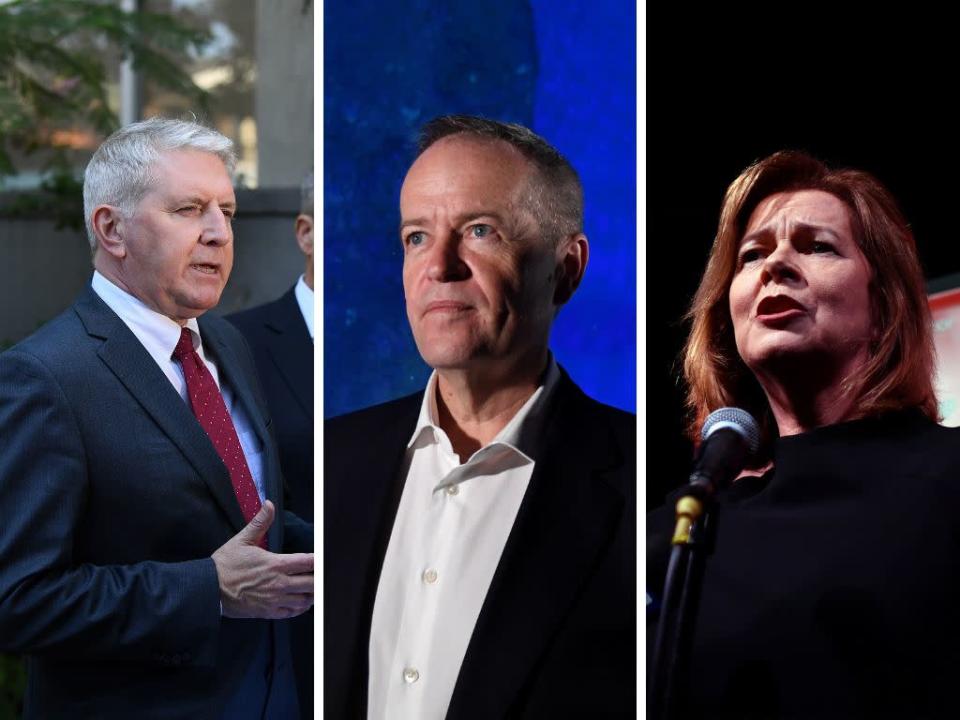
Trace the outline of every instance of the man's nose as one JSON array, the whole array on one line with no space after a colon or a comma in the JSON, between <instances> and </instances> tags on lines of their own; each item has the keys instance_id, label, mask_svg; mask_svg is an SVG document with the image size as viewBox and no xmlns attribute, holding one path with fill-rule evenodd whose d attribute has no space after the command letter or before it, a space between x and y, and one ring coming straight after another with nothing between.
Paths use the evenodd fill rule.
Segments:
<instances>
[{"instance_id":1,"label":"man's nose","mask_svg":"<svg viewBox=\"0 0 960 720\"><path fill-rule=\"evenodd\" d=\"M469 276L469 268L461 256L461 246L459 234L451 234L443 238L438 239L430 250L427 269L428 279L439 282L453 282L464 279Z\"/></svg>"},{"instance_id":2,"label":"man's nose","mask_svg":"<svg viewBox=\"0 0 960 720\"><path fill-rule=\"evenodd\" d=\"M232 238L232 229L231 218L220 207L212 207L204 213L204 224L201 239L205 244L215 244L222 245L228 243Z\"/></svg>"}]
</instances>

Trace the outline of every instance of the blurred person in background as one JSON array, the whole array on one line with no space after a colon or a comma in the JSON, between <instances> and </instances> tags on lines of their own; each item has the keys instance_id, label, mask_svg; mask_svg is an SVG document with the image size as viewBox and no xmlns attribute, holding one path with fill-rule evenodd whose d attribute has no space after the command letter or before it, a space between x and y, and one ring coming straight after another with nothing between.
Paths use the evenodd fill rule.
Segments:
<instances>
[{"instance_id":1,"label":"blurred person in background","mask_svg":"<svg viewBox=\"0 0 960 720\"><path fill-rule=\"evenodd\" d=\"M312 171L304 178L301 188L301 207L294 225L296 240L305 257L305 270L291 289L275 301L234 314L227 317L242 333L250 346L274 425L284 482L285 507L301 518L312 522L314 497L313 407L314 393L313 355L314 311L313 235L314 231L314 179ZM313 610L290 621L291 645L302 718L313 718Z\"/></svg>"}]
</instances>

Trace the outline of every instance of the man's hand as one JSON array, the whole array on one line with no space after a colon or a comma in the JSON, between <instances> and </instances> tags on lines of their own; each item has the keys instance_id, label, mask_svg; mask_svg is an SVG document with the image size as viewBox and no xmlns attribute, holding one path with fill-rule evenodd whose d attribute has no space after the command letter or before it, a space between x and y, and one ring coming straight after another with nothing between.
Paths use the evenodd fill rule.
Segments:
<instances>
[{"instance_id":1,"label":"man's hand","mask_svg":"<svg viewBox=\"0 0 960 720\"><path fill-rule=\"evenodd\" d=\"M281 554L271 553L259 547L259 542L274 521L275 509L268 499L247 526L211 555L217 570L224 616L235 618L285 619L302 614L312 606L314 593L313 578L313 553Z\"/></svg>"}]
</instances>

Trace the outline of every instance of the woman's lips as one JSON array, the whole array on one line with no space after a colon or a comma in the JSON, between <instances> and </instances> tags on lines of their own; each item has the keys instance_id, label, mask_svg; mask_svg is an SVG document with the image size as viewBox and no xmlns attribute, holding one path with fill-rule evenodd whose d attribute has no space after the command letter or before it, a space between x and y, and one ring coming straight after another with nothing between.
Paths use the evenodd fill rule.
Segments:
<instances>
[{"instance_id":1,"label":"woman's lips","mask_svg":"<svg viewBox=\"0 0 960 720\"><path fill-rule=\"evenodd\" d=\"M806 308L799 302L787 296L774 296L765 298L759 303L757 310L757 319L761 322L768 325L783 325L806 314Z\"/></svg>"}]
</instances>

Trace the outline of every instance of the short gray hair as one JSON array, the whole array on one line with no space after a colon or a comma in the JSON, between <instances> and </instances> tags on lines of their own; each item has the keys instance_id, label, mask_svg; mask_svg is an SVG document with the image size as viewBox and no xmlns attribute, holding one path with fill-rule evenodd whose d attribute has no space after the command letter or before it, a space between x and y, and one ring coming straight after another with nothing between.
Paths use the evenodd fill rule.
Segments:
<instances>
[{"instance_id":1,"label":"short gray hair","mask_svg":"<svg viewBox=\"0 0 960 720\"><path fill-rule=\"evenodd\" d=\"M527 200L545 238L555 243L567 236L583 232L583 190L578 174L566 158L546 140L522 125L467 115L448 115L435 118L423 125L418 144L419 154L423 154L432 145L445 137L460 135L479 139L504 141L517 149L535 168L536 174L530 185Z\"/></svg>"},{"instance_id":2,"label":"short gray hair","mask_svg":"<svg viewBox=\"0 0 960 720\"><path fill-rule=\"evenodd\" d=\"M236 164L236 157L232 140L213 129L194 122L156 117L125 126L108 137L95 152L85 170L83 190L85 224L92 251L96 252L97 242L92 223L93 210L100 205L107 204L119 207L125 215L131 215L152 184L151 168L159 159L162 153L177 150L195 150L215 155L223 162L229 174L233 174Z\"/></svg>"},{"instance_id":3,"label":"short gray hair","mask_svg":"<svg viewBox=\"0 0 960 720\"><path fill-rule=\"evenodd\" d=\"M300 213L312 216L314 215L314 172L311 170L304 178L301 184L301 202Z\"/></svg>"}]
</instances>

